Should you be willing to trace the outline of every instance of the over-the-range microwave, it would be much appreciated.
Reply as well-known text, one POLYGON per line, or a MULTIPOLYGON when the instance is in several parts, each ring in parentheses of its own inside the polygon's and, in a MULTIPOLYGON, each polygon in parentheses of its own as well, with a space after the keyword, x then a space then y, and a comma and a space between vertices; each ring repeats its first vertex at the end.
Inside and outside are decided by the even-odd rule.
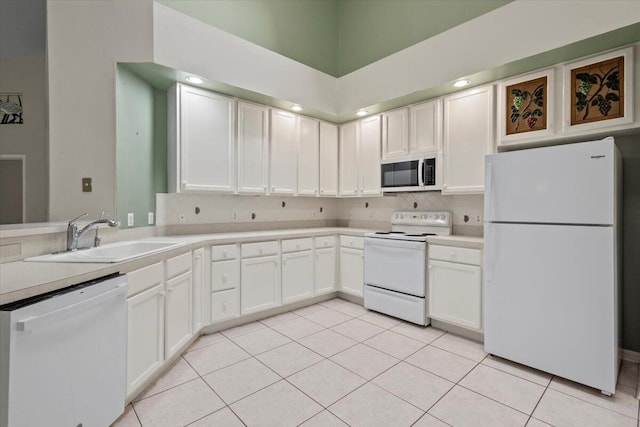
POLYGON ((381 186, 383 192, 400 192, 423 191, 431 191, 440 190, 441 188, 436 171, 437 159, 437 155, 425 155, 421 157, 413 159, 393 160, 386 160, 381 163, 381 186))

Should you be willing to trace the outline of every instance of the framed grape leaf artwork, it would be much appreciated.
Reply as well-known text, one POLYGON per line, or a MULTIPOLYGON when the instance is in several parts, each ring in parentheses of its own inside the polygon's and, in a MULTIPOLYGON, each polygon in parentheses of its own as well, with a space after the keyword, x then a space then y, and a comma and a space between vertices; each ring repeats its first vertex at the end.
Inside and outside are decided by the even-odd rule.
POLYGON ((632 123, 634 116, 634 45, 625 48, 598 55, 577 60, 563 65, 564 82, 563 95, 563 122, 564 132, 582 132, 600 129, 611 129, 632 123))
POLYGON ((546 75, 542 77, 506 86, 506 118, 505 129, 507 135, 542 130, 547 129, 548 80, 546 75))
POLYGON ((499 138, 498 145, 502 146, 534 142, 553 136, 554 128, 554 91, 555 71, 553 67, 513 77, 500 81, 498 88, 498 126, 499 138))
POLYGON ((624 57, 621 56, 603 61, 576 68, 571 70, 571 93, 572 97, 571 116, 571 125, 624 117, 624 57))

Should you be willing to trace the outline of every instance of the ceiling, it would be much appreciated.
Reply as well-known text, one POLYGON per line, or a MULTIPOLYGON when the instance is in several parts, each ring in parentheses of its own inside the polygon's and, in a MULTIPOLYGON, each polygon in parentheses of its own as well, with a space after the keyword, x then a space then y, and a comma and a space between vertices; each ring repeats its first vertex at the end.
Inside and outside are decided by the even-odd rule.
POLYGON ((156 0, 157 2, 294 60, 336 77, 342 76, 509 3, 513 0, 156 0))
POLYGON ((45 53, 46 39, 46 4, 45 0, 0 0, 0 60, 13 59, 25 56, 45 53))

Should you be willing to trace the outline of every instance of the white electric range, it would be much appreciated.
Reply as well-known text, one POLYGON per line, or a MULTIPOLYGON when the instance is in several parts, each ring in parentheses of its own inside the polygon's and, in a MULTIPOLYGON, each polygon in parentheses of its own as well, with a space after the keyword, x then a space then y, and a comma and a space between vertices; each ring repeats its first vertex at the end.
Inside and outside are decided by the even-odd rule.
POLYGON ((431 235, 451 235, 451 212, 395 212, 391 220, 392 230, 388 232, 365 233, 364 262, 364 304, 366 308, 422 325, 429 325, 426 299, 428 282, 427 267, 427 237, 431 235))

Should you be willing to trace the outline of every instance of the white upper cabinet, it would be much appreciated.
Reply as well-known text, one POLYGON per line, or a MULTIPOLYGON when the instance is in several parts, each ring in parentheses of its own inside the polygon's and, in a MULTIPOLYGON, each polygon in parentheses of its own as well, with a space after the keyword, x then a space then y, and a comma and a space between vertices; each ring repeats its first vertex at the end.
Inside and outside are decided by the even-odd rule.
POLYGON ((178 84, 169 90, 169 150, 168 154, 169 172, 169 192, 193 191, 233 192, 235 188, 235 99, 204 90, 178 84))
POLYGON ((237 189, 238 193, 264 194, 266 192, 268 160, 269 112, 267 107, 241 101, 238 104, 238 132, 237 136, 238 152, 238 182, 237 189))
POLYGON ((340 149, 339 158, 339 196, 354 196, 358 195, 359 186, 358 171, 358 122, 351 122, 340 126, 340 136, 339 145, 340 149))
POLYGON ((296 193, 297 170, 297 161, 296 144, 297 138, 296 115, 285 111, 277 110, 271 110, 270 137, 270 164, 269 168, 270 184, 269 192, 272 194, 288 194, 292 195, 296 193))
POLYGON ((319 180, 319 140, 320 136, 319 125, 319 121, 317 120, 299 116, 298 165, 298 181, 297 194, 314 196, 318 194, 319 180))
POLYGON ((484 155, 493 153, 495 145, 494 138, 494 85, 487 85, 451 95, 444 98, 444 176, 442 190, 442 194, 475 194, 484 192, 484 155))
POLYGON ((396 110, 390 111, 382 114, 382 155, 383 159, 387 159, 404 156, 409 153, 409 109, 403 108, 396 110))
POLYGON ((339 180, 340 196, 369 196, 381 194, 380 166, 381 154, 381 116, 373 116, 361 120, 345 124, 340 126, 340 133, 339 180))
POLYGON ((320 170, 319 177, 320 196, 338 196, 338 126, 327 122, 320 122, 319 166, 320 170))
POLYGON ((381 171, 380 167, 381 153, 381 121, 380 116, 372 116, 359 121, 361 129, 360 134, 360 183, 361 195, 371 196, 372 195, 381 195, 381 171))
POLYGON ((434 100, 411 106, 409 110, 410 116, 410 152, 417 154, 440 152, 442 145, 442 99, 434 100))

